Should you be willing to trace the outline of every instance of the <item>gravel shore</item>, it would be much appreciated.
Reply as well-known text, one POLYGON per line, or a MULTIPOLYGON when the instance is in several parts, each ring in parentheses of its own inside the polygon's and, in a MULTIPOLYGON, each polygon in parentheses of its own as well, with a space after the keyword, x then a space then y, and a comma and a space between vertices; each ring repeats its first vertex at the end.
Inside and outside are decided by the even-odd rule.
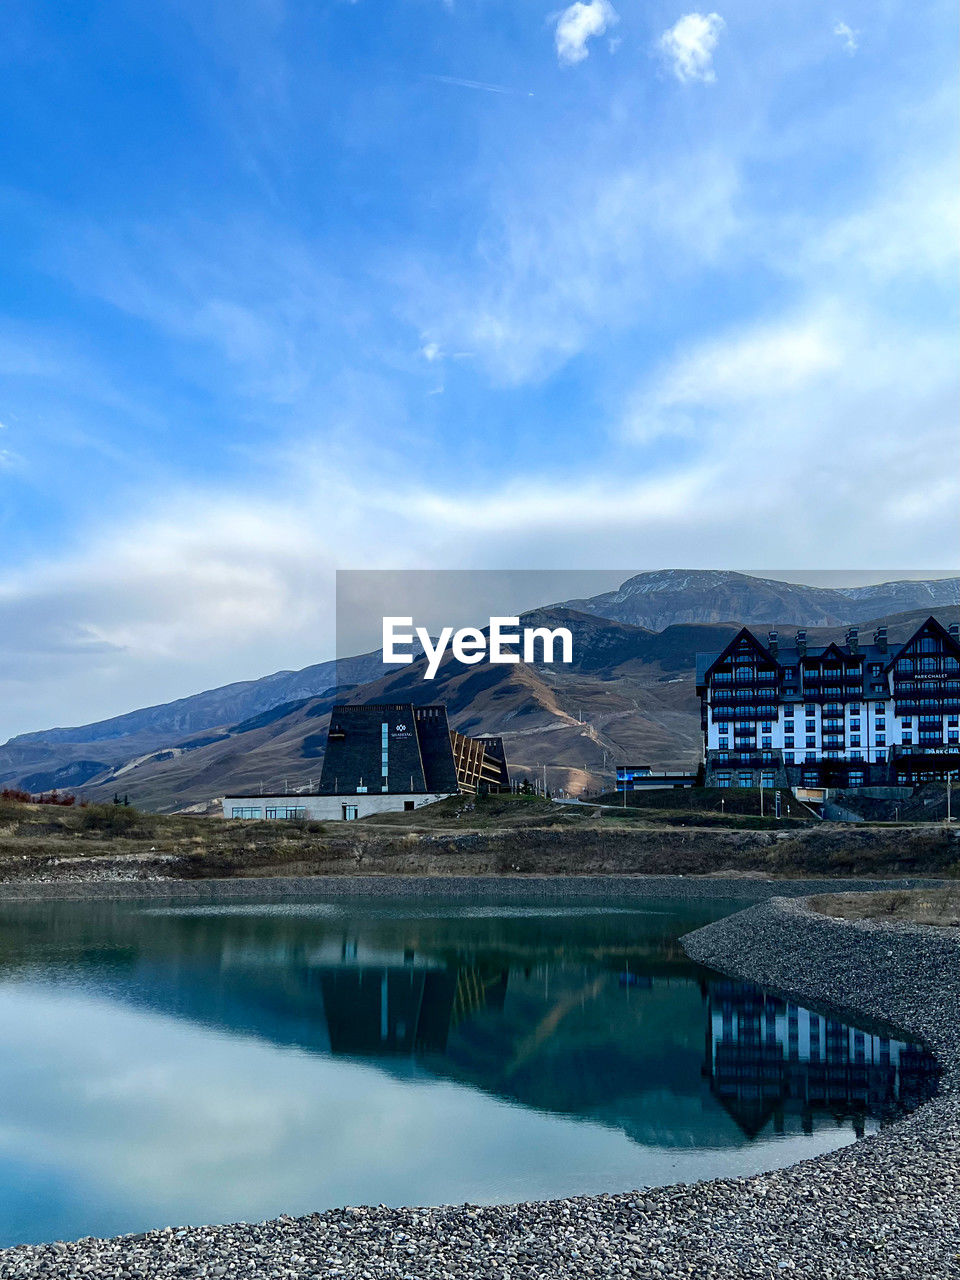
POLYGON ((841 1150, 770 1174, 612 1195, 492 1208, 351 1209, 263 1223, 157 1231, 109 1240, 20 1247, 0 1252, 0 1280, 16 1277, 261 1277, 277 1280, 337 1277, 352 1280, 504 1280, 622 1276, 707 1278, 804 1276, 821 1278, 960 1277, 960 942, 952 932, 900 925, 852 924, 814 915, 796 901, 778 898, 706 927, 684 939, 691 957, 736 976, 773 986, 795 998, 889 1021, 929 1045, 945 1070, 940 1097, 888 1128, 841 1150))
POLYGON ((365 874, 179 879, 168 877, 138 878, 94 875, 69 878, 0 881, 0 900, 139 900, 144 898, 212 903, 249 900, 378 897, 422 899, 437 896, 471 902, 505 902, 544 899, 611 903, 661 897, 676 900, 722 899, 752 904, 770 897, 804 897, 823 893, 943 887, 955 883, 941 878, 898 877, 876 878, 809 877, 790 879, 742 873, 707 875, 585 874, 571 875, 447 875, 365 874))

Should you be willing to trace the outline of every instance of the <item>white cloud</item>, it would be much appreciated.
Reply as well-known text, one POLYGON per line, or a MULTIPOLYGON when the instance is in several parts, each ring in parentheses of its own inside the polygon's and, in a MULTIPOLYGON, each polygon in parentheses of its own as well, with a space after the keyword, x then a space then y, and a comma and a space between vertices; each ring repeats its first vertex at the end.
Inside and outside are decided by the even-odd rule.
POLYGON ((958 391, 957 364, 949 335, 905 328, 869 310, 858 312, 840 295, 800 314, 725 335, 684 353, 638 390, 622 424, 630 445, 652 451, 663 439, 688 443, 699 468, 713 477, 706 505, 695 517, 707 525, 710 505, 725 496, 730 521, 751 517, 766 521, 764 539, 783 540, 793 564, 832 555, 825 532, 833 520, 843 532, 837 547, 857 545, 858 529, 875 563, 895 563, 898 552, 879 530, 925 525, 932 537, 938 520, 950 523, 960 497, 954 410, 958 391), (817 493, 817 520, 807 521, 804 493, 817 493))
POLYGON ((859 46, 857 38, 859 32, 855 31, 846 23, 841 21, 836 24, 834 28, 834 34, 842 39, 844 49, 851 55, 855 53, 859 46))
POLYGON ((768 398, 786 397, 809 388, 816 380, 842 367, 844 347, 830 315, 817 315, 765 325, 705 343, 675 360, 633 404, 627 416, 626 433, 633 439, 648 441, 667 435, 700 434, 705 420, 734 405, 742 410, 768 398))
POLYGON ((724 20, 715 12, 706 15, 694 12, 682 17, 660 37, 659 46, 671 63, 675 75, 682 83, 697 80, 709 83, 715 80, 712 62, 719 36, 725 25, 724 20))
POLYGON ((555 32, 555 40, 558 59, 562 65, 573 65, 586 59, 588 55, 587 43, 590 39, 601 35, 620 20, 609 0, 577 0, 559 15, 555 32))

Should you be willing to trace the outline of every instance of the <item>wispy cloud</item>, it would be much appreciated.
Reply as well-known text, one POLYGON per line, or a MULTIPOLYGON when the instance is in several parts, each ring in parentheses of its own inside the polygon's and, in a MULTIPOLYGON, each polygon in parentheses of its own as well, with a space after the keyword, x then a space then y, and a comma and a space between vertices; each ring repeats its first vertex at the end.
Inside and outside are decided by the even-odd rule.
POLYGON ((571 65, 584 61, 588 55, 588 41, 601 35, 619 21, 619 17, 608 0, 577 0, 559 15, 555 31, 555 42, 558 59, 562 65, 571 65))
POLYGON ((689 152, 679 167, 640 160, 629 166, 590 165, 581 156, 553 159, 529 175, 523 188, 508 192, 484 228, 474 259, 456 263, 456 270, 424 258, 412 265, 405 286, 415 324, 443 349, 475 351, 484 369, 499 383, 517 384, 542 378, 586 344, 597 323, 615 329, 634 322, 657 274, 665 270, 686 272, 715 261, 739 231, 739 180, 735 166, 713 151, 689 152))
POLYGON ((835 35, 841 38, 843 42, 843 46, 847 53, 852 55, 856 52, 859 46, 858 38, 859 32, 855 31, 846 23, 841 21, 836 24, 833 30, 835 35))
POLYGON ((703 14, 694 12, 683 16, 659 38, 659 47, 668 60, 677 79, 683 83, 697 80, 711 84, 716 78, 712 63, 719 37, 725 25, 724 21, 718 13, 703 14))
POLYGON ((501 95, 520 96, 532 97, 534 93, 491 83, 469 79, 437 74, 430 74, 426 78, 445 85, 460 87, 501 95))

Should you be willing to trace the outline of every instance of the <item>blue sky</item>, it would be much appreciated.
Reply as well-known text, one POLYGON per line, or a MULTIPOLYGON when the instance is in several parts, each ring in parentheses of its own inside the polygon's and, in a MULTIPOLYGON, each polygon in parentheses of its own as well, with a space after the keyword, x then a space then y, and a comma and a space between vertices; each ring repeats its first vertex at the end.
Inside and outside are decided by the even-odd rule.
POLYGON ((956 215, 957 24, 954 3, 883 0, 773 5, 746 0, 699 10, 682 3, 601 0, 556 7, 530 0, 423 0, 63 5, 13 2, 5 6, 0 51, 0 659, 0 734, 108 714, 330 655, 335 567, 855 566, 881 571, 918 563, 948 571, 956 562, 958 502, 956 215))

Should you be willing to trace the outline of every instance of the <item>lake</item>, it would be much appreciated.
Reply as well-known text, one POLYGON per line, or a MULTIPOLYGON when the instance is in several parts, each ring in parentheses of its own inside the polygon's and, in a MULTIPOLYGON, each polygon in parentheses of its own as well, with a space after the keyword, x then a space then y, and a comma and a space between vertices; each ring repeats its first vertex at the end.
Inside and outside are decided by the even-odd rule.
POLYGON ((885 1027, 853 1026, 690 963, 677 941, 683 933, 744 906, 742 901, 523 902, 323 897, 314 900, 235 902, 217 906, 157 901, 8 903, 0 905, 0 1244, 115 1234, 166 1225, 252 1220, 349 1204, 488 1203, 608 1191, 766 1170, 846 1144, 927 1097, 936 1085, 930 1055, 885 1027))

